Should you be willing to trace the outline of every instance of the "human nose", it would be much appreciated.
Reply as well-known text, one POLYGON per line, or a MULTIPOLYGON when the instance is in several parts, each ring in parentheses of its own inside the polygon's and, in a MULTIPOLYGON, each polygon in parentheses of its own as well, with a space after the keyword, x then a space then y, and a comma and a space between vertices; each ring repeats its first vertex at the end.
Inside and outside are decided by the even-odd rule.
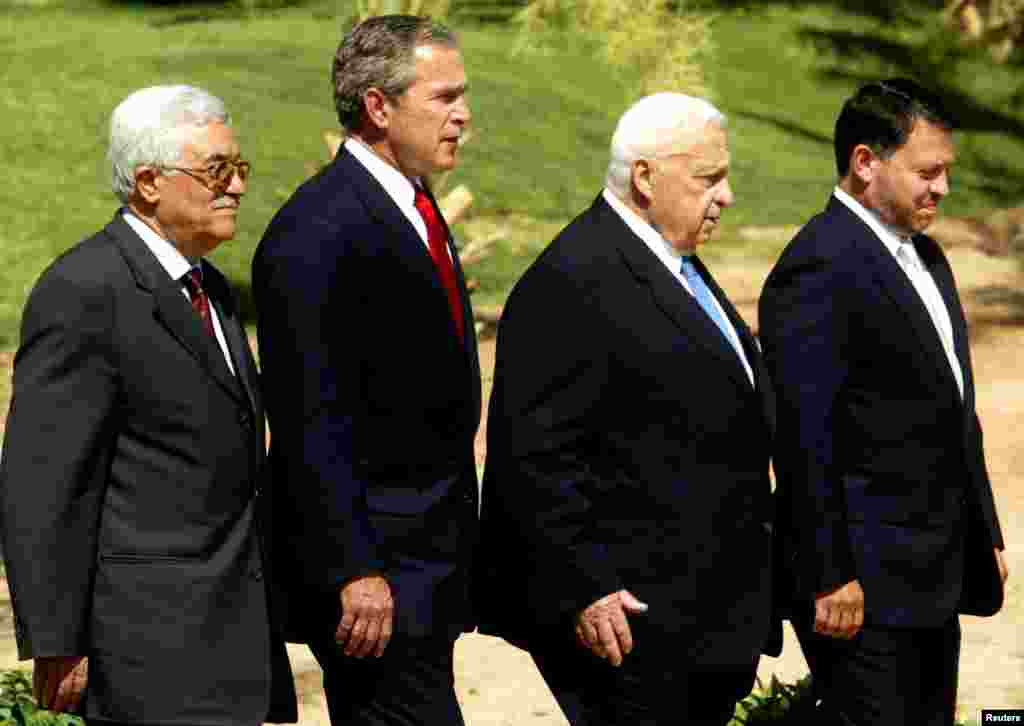
POLYGON ((247 180, 239 171, 237 167, 233 167, 232 170, 232 174, 228 185, 224 192, 228 194, 238 196, 245 194, 247 190, 247 180))
POLYGON ((468 125, 472 118, 472 114, 469 105, 467 97, 463 94, 456 102, 453 111, 453 120, 463 125, 468 125))
POLYGON ((722 180, 716 200, 719 206, 724 207, 732 206, 735 200, 733 192, 727 178, 722 180))
POLYGON ((943 171, 932 182, 930 191, 936 196, 943 197, 949 193, 950 187, 950 180, 947 172, 943 171))

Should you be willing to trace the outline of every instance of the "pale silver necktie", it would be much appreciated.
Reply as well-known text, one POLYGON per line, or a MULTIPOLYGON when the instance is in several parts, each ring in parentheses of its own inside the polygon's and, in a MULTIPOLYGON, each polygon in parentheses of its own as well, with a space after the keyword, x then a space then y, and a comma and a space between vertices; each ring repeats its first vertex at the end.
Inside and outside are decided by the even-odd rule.
POLYGON ((950 366, 956 380, 961 397, 963 397, 963 373, 955 351, 952 335, 952 324, 936 284, 928 271, 923 265, 911 241, 902 241, 897 248, 896 256, 904 270, 910 278, 915 289, 928 311, 946 354, 950 366))

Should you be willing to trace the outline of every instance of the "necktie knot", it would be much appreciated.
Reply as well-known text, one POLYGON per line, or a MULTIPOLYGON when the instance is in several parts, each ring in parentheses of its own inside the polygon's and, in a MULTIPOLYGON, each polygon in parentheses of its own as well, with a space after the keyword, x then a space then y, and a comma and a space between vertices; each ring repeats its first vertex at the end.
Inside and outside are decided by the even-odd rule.
POLYGON ((197 267, 193 267, 181 278, 189 292, 192 299, 194 299, 198 296, 203 294, 202 273, 201 268, 197 267))
POLYGON ((897 249, 897 256, 905 265, 916 269, 922 266, 912 242, 908 240, 902 241, 897 249))
POLYGON ((428 230, 428 237, 439 223, 435 209, 424 189, 417 186, 415 190, 414 205, 423 218, 428 230))
POLYGON ((451 315, 460 341, 464 340, 464 321, 461 301, 452 260, 448 250, 448 236, 442 220, 429 196, 423 188, 415 186, 414 205, 424 222, 427 230, 427 238, 429 251, 448 299, 451 315))
POLYGON ((211 315, 209 298, 202 285, 202 272, 200 267, 194 267, 185 275, 181 279, 189 293, 192 306, 202 322, 204 328, 208 334, 215 336, 212 317, 211 315))

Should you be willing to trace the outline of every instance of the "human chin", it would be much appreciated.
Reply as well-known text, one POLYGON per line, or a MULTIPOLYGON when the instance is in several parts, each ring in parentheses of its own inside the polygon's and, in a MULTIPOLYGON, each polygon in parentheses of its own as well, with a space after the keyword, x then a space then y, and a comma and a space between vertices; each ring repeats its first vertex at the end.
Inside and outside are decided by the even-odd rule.
POLYGON ((454 168, 457 163, 457 146, 452 146, 451 150, 444 148, 448 145, 444 142, 435 157, 434 164, 437 171, 448 171, 454 168))

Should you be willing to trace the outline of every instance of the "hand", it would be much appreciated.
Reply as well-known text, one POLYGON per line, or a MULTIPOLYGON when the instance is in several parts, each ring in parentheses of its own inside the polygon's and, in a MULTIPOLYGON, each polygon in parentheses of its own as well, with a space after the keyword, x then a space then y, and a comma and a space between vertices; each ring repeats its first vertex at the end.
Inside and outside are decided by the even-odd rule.
POLYGON ((609 660, 613 666, 620 667, 624 657, 632 651, 634 645, 630 628, 628 623, 627 614, 645 613, 649 606, 635 598, 629 591, 623 589, 599 599, 578 614, 576 620, 576 634, 580 643, 601 658, 609 660))
POLYGON ((816 594, 815 620, 814 629, 818 634, 847 639, 853 638, 864 624, 864 593, 858 580, 853 580, 829 592, 816 594))
POLYGON ((997 563, 998 570, 1003 584, 1005 584, 1008 578, 1008 567, 1004 559, 1003 551, 998 548, 994 548, 994 551, 997 563))
POLYGON ((336 630, 335 639, 338 645, 344 648, 344 655, 363 658, 371 654, 378 658, 382 656, 392 634, 394 605, 390 587, 385 578, 379 575, 368 575, 348 581, 340 590, 342 616, 336 630))
POLYGON ((75 713, 78 708, 87 683, 88 659, 82 656, 37 657, 34 662, 33 681, 33 693, 39 707, 56 712, 75 713))

